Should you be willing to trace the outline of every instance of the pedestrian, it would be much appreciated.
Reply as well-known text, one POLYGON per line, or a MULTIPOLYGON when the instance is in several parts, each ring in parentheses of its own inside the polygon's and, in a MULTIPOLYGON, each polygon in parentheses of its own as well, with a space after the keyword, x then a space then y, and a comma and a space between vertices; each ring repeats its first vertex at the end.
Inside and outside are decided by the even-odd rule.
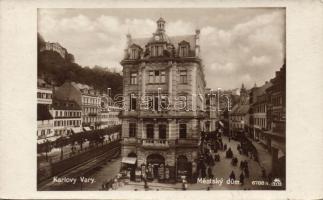
POLYGON ((271 171, 268 175, 268 180, 271 185, 272 182, 272 175, 271 171))
POLYGON ((241 185, 244 185, 244 175, 242 171, 239 178, 239 180, 241 185))
POLYGON ((208 171, 207 171, 209 179, 210 178, 212 178, 210 176, 212 175, 212 171, 211 167, 208 167, 208 171))
POLYGON ((231 181, 232 180, 235 180, 236 179, 234 171, 232 169, 232 171, 229 177, 231 181))
POLYGON ((144 186, 145 190, 148 190, 149 186, 148 188, 148 184, 147 181, 145 177, 143 177, 144 182, 144 186))
POLYGON ((187 183, 185 179, 183 179, 182 184, 182 188, 183 190, 187 190, 187 183))
POLYGON ((264 167, 262 167, 262 178, 265 179, 266 177, 266 171, 264 167))
POLYGON ((246 179, 247 178, 249 178, 249 170, 247 164, 244 169, 246 179))
POLYGON ((245 165, 244 166, 244 161, 241 160, 240 163, 240 169, 243 170, 245 165))

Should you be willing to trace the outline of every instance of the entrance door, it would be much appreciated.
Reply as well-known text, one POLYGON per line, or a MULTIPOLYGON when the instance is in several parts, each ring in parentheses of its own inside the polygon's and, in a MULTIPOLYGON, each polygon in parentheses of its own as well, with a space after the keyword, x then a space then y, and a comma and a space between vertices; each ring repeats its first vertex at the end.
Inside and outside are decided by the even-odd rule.
POLYGON ((153 170, 154 178, 157 178, 159 176, 158 173, 159 164, 154 164, 153 166, 153 170))
POLYGON ((158 169, 161 164, 165 165, 165 161, 164 157, 158 154, 152 154, 147 157, 147 165, 151 164, 152 165, 152 169, 153 177, 155 178, 159 178, 158 169))

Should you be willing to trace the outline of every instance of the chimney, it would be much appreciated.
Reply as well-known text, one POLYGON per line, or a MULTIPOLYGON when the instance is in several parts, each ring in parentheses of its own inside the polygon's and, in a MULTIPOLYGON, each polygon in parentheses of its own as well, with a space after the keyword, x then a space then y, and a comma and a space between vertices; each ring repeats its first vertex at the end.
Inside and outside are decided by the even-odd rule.
POLYGON ((196 35, 195 33, 195 56, 198 57, 199 57, 200 51, 200 31, 201 30, 197 29, 195 31, 196 35))

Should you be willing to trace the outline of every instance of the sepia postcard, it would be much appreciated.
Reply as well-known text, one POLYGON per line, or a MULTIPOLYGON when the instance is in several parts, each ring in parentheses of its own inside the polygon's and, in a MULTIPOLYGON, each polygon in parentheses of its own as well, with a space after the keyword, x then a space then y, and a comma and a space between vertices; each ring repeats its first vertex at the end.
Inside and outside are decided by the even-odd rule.
MULTIPOLYGON (((175 194, 180 198, 204 199, 220 197, 238 199, 251 199, 306 198, 296 191, 304 181, 313 180, 307 197, 320 198, 323 175, 321 154, 323 137, 318 114, 308 115, 309 111, 318 112, 321 107, 313 108, 317 100, 322 100, 322 79, 317 75, 323 70, 316 67, 323 62, 315 52, 322 52, 322 26, 319 19, 295 23, 289 15, 312 17, 309 8, 313 8, 313 16, 322 16, 323 3, 319 1, 293 3, 289 1, 264 2, 256 1, 244 2, 189 2, 181 4, 168 2, 143 2, 138 3, 111 1, 104 2, 60 1, 56 3, 45 1, 18 2, 0 1, 7 15, 0 14, 2 22, 10 23, 8 18, 16 15, 19 21, 33 22, 23 30, 9 26, 2 38, 7 46, 14 38, 6 39, 10 32, 22 36, 25 29, 27 42, 19 42, 25 48, 30 47, 12 61, 19 67, 28 59, 33 60, 27 63, 16 83, 22 91, 24 82, 32 93, 22 92, 25 97, 19 101, 15 116, 8 117, 19 126, 12 127, 5 123, 3 134, 7 141, 13 135, 24 132, 12 145, 6 144, 4 151, 16 155, 11 159, 1 155, 0 183, 6 185, 6 171, 10 174, 17 172, 26 188, 19 194, 12 195, 15 180, 3 187, 4 197, 26 198, 75 198, 146 199, 173 198, 175 194), (28 112, 20 109, 21 101, 30 111, 24 126, 17 120, 28 112), (303 40, 314 46, 296 47, 291 44, 303 40), (313 67, 303 65, 302 59, 309 61, 312 57, 313 67), (300 27, 304 24, 313 29, 307 30, 300 27), (12 170, 6 163, 16 163, 12 170), (313 150, 304 151, 312 145, 313 150), (29 15, 32 19, 23 19, 29 15), (308 105, 302 105, 307 99, 308 105), (315 125, 308 127, 312 121, 315 125), (294 97, 305 99, 300 101, 294 97)), ((14 50, 6 51, 2 50, 1 58, 10 56, 12 60, 14 50)), ((10 71, 4 70, 7 74, 2 83, 10 82, 10 71)), ((11 65, 6 60, 0 65, 11 65)), ((0 118, 5 118, 6 108, 0 118)), ((0 107, 6 107, 3 100, 0 107)))
POLYGON ((113 8, 109 9, 38 9, 37 50, 37 182, 38 190, 224 190, 281 190, 285 188, 286 136, 285 132, 286 120, 285 8, 137 8, 123 9, 113 8))

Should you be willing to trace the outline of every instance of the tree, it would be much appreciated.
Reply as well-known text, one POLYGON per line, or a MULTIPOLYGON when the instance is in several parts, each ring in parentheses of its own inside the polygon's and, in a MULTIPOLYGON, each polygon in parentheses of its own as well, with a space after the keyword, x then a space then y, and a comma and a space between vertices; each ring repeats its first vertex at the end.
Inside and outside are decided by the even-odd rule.
POLYGON ((56 141, 56 147, 60 148, 61 150, 61 156, 60 158, 62 161, 63 157, 63 147, 67 145, 67 141, 65 137, 63 136, 59 137, 56 141))

